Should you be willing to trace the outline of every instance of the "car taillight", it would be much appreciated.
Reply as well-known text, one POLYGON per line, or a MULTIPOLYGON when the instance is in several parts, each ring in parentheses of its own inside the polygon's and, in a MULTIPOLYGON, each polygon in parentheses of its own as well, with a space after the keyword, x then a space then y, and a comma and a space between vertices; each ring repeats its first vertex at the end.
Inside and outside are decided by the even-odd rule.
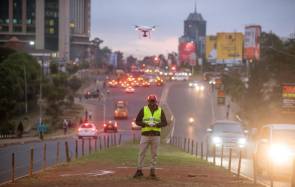
POLYGON ((116 122, 114 126, 117 127, 117 123, 116 122))
POLYGON ((78 128, 78 131, 81 131, 82 129, 83 128, 78 128))
POLYGON ((95 128, 91 128, 92 131, 96 131, 96 129, 95 128))
POLYGON ((108 125, 105 124, 102 126, 106 127, 108 125))

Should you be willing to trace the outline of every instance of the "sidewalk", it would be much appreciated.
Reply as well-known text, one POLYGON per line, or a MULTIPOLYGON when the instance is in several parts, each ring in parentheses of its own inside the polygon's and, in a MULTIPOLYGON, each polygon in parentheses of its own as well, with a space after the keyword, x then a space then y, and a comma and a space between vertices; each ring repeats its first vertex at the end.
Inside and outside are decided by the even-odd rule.
MULTIPOLYGON (((22 138, 16 138, 0 139, 0 148, 3 147, 11 145, 22 144, 36 142, 41 142, 40 138, 37 135, 37 133, 35 136, 29 135, 24 134, 24 137, 22 138)), ((53 133, 47 134, 45 134, 44 139, 43 141, 50 140, 51 140, 74 137, 76 133, 75 130, 76 129, 69 129, 68 133, 65 135, 63 134, 63 130, 61 129, 53 133)), ((85 110, 91 111, 90 107, 92 107, 90 105, 82 101, 80 103, 78 98, 75 98, 75 104, 81 104, 85 110)), ((94 82, 84 87, 83 87, 76 93, 85 93, 85 91, 96 86, 96 83, 94 82)))

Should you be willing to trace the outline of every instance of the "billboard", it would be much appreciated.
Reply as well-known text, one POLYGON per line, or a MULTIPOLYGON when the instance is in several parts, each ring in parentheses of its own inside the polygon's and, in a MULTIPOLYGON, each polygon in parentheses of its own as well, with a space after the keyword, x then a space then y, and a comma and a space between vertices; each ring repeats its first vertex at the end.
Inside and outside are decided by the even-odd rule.
POLYGON ((232 33, 217 33, 217 59, 216 63, 219 64, 240 64, 242 63, 243 53, 243 43, 244 37, 242 33, 234 32, 232 33))
POLYGON ((245 27, 245 31, 244 46, 244 59, 251 60, 259 60, 260 56, 260 42, 261 30, 261 26, 257 25, 250 25, 245 27))
POLYGON ((282 106, 283 110, 288 111, 295 112, 295 83, 293 83, 288 84, 283 84, 282 87, 282 106))
POLYGON ((206 45, 205 55, 207 62, 211 64, 216 64, 217 54, 217 40, 216 36, 207 36, 206 38, 206 42, 205 47, 206 45))
POLYGON ((118 54, 116 52, 112 52, 110 55, 109 60, 109 65, 110 63, 113 67, 117 67, 117 62, 118 54))
POLYGON ((196 46, 194 42, 180 42, 179 47, 179 57, 180 63, 190 63, 191 65, 195 65, 196 63, 196 46))

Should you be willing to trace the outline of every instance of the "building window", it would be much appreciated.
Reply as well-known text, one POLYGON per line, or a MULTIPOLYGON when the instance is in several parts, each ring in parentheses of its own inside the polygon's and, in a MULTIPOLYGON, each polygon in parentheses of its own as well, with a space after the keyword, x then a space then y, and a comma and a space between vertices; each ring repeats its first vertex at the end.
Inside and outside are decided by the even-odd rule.
POLYGON ((36 31, 35 21, 36 19, 36 0, 27 0, 27 32, 30 33, 35 33, 36 31))
POLYGON ((59 1, 57 0, 46 0, 45 3, 45 48, 50 50, 57 51, 58 49, 58 13, 59 1))
POLYGON ((8 32, 9 15, 9 11, 8 13, 9 7, 9 0, 0 0, 0 32, 8 32))

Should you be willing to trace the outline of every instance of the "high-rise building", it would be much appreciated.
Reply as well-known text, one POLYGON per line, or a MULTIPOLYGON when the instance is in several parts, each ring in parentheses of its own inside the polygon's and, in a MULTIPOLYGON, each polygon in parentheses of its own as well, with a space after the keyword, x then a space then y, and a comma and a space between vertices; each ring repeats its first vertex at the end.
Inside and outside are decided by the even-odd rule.
POLYGON ((197 54, 198 58, 203 57, 205 54, 205 50, 206 30, 206 22, 201 14, 197 12, 196 3, 195 5, 194 12, 189 14, 189 15, 185 21, 184 22, 184 35, 179 38, 179 43, 190 42, 194 42, 196 46, 197 50, 197 54))
POLYGON ((72 59, 84 57, 86 52, 90 45, 89 39, 90 37, 90 6, 91 0, 0 0, 0 45, 3 45, 11 39, 16 37, 19 41, 23 43, 25 48, 30 48, 30 43, 34 43, 34 49, 46 49, 57 53, 59 58, 62 60, 67 61, 71 58, 72 59))

